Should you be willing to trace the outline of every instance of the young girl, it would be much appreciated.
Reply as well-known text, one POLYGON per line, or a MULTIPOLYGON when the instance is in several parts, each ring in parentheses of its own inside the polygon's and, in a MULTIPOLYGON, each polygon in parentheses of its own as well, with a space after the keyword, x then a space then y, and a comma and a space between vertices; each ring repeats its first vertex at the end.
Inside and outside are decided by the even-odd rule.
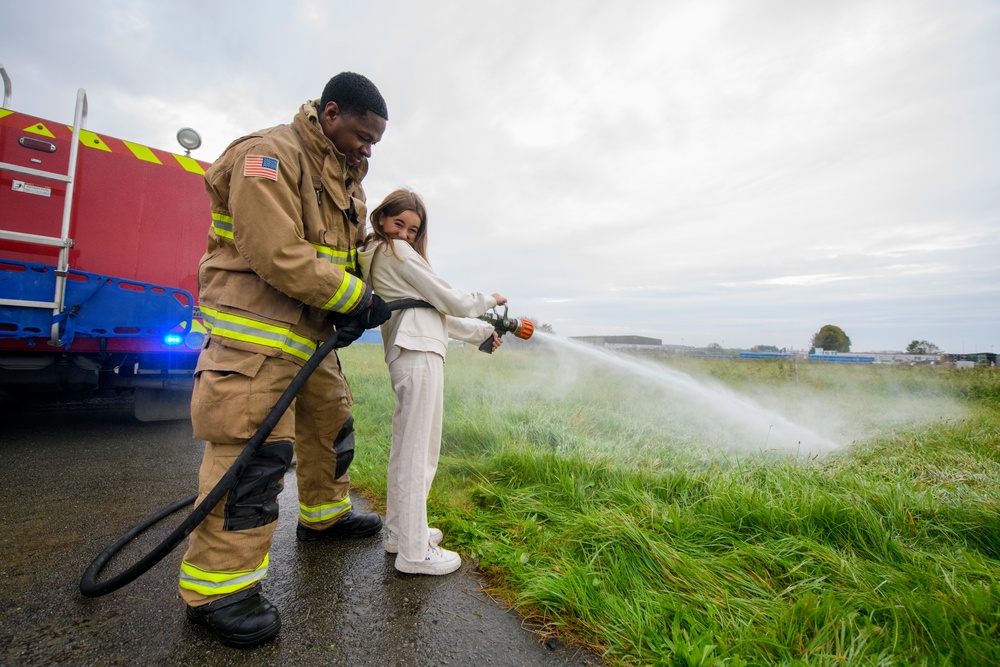
POLYGON ((443 403, 444 360, 449 337, 479 345, 492 338, 494 351, 501 343, 491 324, 473 319, 507 300, 500 294, 467 293, 453 288, 435 274, 426 258, 427 228, 426 208, 417 194, 403 188, 389 194, 369 215, 373 230, 359 254, 364 279, 386 302, 410 297, 429 302, 435 307, 397 310, 380 328, 395 399, 388 470, 385 551, 397 554, 394 567, 404 573, 440 575, 456 571, 462 563, 458 554, 438 546, 443 536, 440 530, 428 527, 426 503, 439 460, 443 403))

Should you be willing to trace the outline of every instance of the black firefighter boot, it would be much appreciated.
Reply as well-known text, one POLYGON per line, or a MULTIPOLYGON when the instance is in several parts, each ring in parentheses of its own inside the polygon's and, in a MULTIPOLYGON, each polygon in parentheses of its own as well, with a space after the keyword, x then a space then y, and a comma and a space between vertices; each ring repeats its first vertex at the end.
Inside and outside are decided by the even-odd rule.
POLYGON ((278 634, 281 625, 278 610, 260 594, 260 585, 258 584, 208 604, 197 607, 187 607, 187 618, 191 621, 207 627, 219 642, 224 645, 236 648, 251 648, 267 642, 278 634))
POLYGON ((377 513, 366 513, 352 510, 347 512, 334 524, 323 530, 316 530, 305 527, 301 523, 297 525, 296 533, 298 541, 332 540, 351 539, 369 537, 379 533, 382 527, 382 522, 377 513))

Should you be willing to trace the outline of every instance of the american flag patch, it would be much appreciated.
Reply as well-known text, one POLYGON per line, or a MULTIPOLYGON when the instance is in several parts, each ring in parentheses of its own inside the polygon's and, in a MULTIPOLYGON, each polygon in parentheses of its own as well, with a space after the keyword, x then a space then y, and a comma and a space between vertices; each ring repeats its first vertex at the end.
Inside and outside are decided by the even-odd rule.
POLYGON ((256 155, 247 155, 245 159, 245 166, 243 175, 248 177, 255 176, 264 177, 277 182, 277 175, 279 162, 276 158, 256 155))

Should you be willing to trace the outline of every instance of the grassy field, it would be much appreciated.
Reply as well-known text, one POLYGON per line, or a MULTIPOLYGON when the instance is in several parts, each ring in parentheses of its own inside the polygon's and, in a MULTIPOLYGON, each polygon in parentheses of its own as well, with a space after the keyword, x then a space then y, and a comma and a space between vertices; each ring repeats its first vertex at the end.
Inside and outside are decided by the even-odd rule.
MULTIPOLYGON (((549 630, 598 650, 611 665, 1000 665, 1000 372, 989 369, 959 371, 942 367, 836 366, 811 363, 664 358, 644 361, 653 369, 661 363, 738 394, 828 434, 840 447, 825 455, 804 457, 767 446, 766 432, 739 438, 711 429, 732 406, 723 396, 713 405, 686 402, 683 396, 614 368, 595 365, 545 346, 532 350, 503 350, 491 356, 459 348, 448 353, 442 458, 430 501, 431 522, 446 532, 446 543, 491 574, 496 593, 549 630)), ((355 345, 341 354, 355 397, 359 451, 352 478, 376 499, 383 498, 393 400, 380 346, 355 345)))

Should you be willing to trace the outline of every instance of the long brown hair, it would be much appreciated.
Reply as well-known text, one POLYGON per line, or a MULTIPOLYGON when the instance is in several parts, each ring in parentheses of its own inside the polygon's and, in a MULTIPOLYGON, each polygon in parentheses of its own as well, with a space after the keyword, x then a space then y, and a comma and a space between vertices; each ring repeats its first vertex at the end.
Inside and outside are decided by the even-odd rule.
POLYGON ((377 239, 380 245, 386 243, 395 256, 392 240, 385 232, 382 227, 382 222, 384 218, 395 216, 407 211, 412 211, 418 215, 421 224, 413 244, 414 249, 426 260, 427 232, 427 215, 426 208, 419 195, 409 189, 401 188, 390 193, 370 214, 372 232, 365 241, 377 239))

